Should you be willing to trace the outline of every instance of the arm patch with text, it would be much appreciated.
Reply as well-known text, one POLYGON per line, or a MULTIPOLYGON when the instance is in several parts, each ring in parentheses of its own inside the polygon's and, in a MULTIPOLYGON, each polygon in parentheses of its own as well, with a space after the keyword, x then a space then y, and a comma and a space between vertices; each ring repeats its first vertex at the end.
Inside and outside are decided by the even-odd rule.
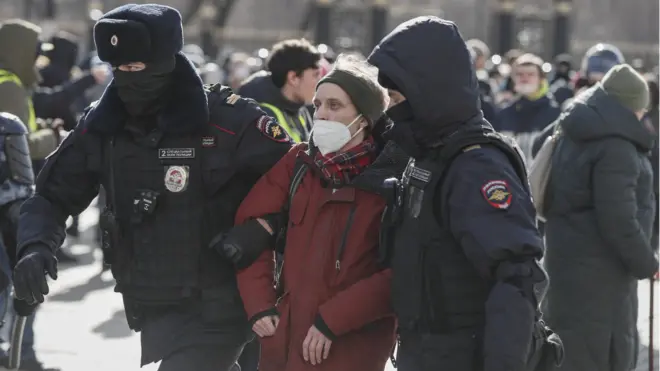
POLYGON ((481 187, 482 194, 488 204, 495 208, 504 210, 509 208, 513 197, 508 184, 505 180, 490 180, 481 187))
POLYGON ((293 142, 285 130, 272 118, 268 116, 261 116, 257 121, 257 127, 260 132, 265 136, 270 139, 277 142, 284 143, 288 143, 293 142))

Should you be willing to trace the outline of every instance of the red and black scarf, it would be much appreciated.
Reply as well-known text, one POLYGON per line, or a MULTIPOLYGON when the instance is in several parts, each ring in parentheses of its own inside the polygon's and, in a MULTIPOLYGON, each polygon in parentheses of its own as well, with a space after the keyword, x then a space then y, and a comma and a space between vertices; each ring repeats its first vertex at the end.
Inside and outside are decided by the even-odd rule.
POLYGON ((355 176, 359 174, 374 161, 377 156, 376 152, 377 148, 373 138, 369 137, 361 143, 350 149, 344 152, 340 152, 330 153, 324 156, 319 151, 315 151, 313 162, 321 176, 329 183, 336 186, 342 186, 349 183, 355 176))

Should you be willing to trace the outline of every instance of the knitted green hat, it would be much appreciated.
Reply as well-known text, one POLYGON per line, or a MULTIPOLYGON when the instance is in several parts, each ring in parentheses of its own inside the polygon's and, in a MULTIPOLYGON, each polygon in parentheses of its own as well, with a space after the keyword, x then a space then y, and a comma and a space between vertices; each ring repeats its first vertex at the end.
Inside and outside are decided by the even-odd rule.
POLYGON ((620 64, 612 68, 603 78, 600 83, 605 91, 625 107, 629 109, 633 112, 637 112, 648 108, 650 101, 650 94, 646 80, 628 64, 620 64))
POLYGON ((377 78, 377 72, 368 70, 373 68, 364 61, 351 55, 340 55, 335 63, 334 68, 318 81, 317 88, 324 83, 333 83, 339 86, 347 93, 358 112, 368 119, 370 125, 373 125, 383 114, 385 107, 384 90, 378 85, 377 78))

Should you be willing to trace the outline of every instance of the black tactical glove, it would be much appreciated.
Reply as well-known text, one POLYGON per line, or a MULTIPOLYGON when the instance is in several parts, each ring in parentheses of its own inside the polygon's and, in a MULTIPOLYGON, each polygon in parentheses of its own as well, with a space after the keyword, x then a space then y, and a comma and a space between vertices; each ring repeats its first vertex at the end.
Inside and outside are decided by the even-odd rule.
POLYGON ((13 303, 14 311, 20 316, 27 317, 33 314, 35 310, 38 305, 37 303, 29 304, 26 301, 17 299, 18 298, 13 298, 13 303))
POLYGON ((54 253, 46 245, 36 244, 26 248, 21 257, 14 270, 14 281, 15 295, 17 299, 26 301, 30 305, 37 303, 42 303, 45 295, 49 294, 49 287, 45 276, 46 272, 52 279, 57 280, 57 260, 54 253))
POLYGON ((241 225, 234 226, 231 230, 219 234, 210 242, 210 247, 216 250, 222 256, 229 260, 239 269, 245 268, 252 264, 264 250, 274 247, 275 236, 268 232, 256 219, 252 219, 241 225))

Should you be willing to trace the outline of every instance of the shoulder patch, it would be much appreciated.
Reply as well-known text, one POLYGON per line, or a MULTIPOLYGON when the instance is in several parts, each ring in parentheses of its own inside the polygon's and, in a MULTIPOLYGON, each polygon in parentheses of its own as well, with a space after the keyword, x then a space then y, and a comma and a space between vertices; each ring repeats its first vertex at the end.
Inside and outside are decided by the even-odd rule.
POLYGON ((270 139, 277 142, 286 143, 290 143, 292 140, 283 128, 272 118, 268 116, 261 116, 257 121, 257 127, 260 132, 265 136, 270 139))
POLYGON ((233 106, 241 97, 242 96, 232 93, 225 101, 226 104, 231 105, 233 106))
POLYGON ((509 187, 507 181, 503 180, 490 180, 483 185, 481 189, 482 194, 488 204, 495 208, 504 210, 508 209, 511 204, 512 200, 512 194, 509 187))
POLYGON ((464 148, 463 151, 464 152, 468 152, 476 149, 480 149, 482 145, 476 144, 464 148))

